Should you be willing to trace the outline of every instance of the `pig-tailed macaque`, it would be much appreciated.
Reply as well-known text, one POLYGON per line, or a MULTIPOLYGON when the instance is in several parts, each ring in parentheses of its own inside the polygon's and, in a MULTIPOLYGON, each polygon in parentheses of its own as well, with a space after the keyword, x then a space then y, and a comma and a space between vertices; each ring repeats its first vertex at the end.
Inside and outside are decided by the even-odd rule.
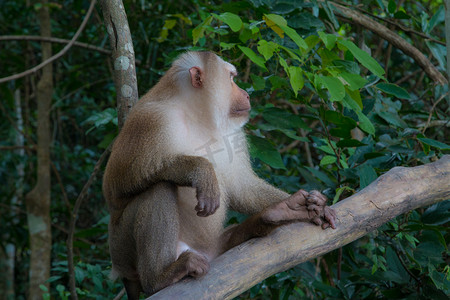
POLYGON ((256 176, 251 167, 244 133, 242 128, 248 119, 250 108, 249 95, 235 84, 234 78, 237 74, 236 68, 211 52, 188 52, 181 55, 155 86, 134 106, 114 144, 106 169, 103 182, 103 190, 111 216, 109 227, 109 245, 113 268, 123 281, 129 299, 138 299, 141 291, 149 295, 188 276, 199 277, 207 273, 211 260, 231 248, 254 237, 265 236, 278 226, 293 222, 311 222, 325 228, 330 227, 335 228, 335 212, 326 205, 326 198, 316 190, 310 193, 302 190, 290 195, 272 186, 256 176), (251 216, 240 225, 223 229, 228 208, 251 216))

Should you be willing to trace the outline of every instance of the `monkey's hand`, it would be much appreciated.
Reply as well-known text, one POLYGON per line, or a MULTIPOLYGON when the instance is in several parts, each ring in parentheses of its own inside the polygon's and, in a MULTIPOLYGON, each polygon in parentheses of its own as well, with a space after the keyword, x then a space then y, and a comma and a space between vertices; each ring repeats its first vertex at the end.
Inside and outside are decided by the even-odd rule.
POLYGON ((331 226, 334 230, 336 227, 335 221, 336 217, 336 214, 334 210, 328 206, 326 206, 327 198, 323 194, 316 190, 314 190, 309 193, 307 193, 306 198, 306 205, 308 210, 316 213, 317 217, 313 218, 311 221, 316 224, 320 226, 324 229, 331 226))
POLYGON ((201 185, 197 186, 197 199, 198 203, 195 207, 198 216, 205 217, 209 216, 216 212, 220 205, 220 192, 218 183, 214 173, 211 177, 203 181, 201 185))

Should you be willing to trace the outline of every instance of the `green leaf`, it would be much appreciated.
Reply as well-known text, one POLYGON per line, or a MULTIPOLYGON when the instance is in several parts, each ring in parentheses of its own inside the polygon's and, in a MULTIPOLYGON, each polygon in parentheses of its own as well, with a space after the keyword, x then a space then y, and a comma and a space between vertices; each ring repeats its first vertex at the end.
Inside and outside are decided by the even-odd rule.
POLYGON ((287 22, 285 18, 279 15, 273 14, 264 14, 264 17, 272 22, 278 26, 287 26, 287 22))
POLYGON ((446 58, 447 50, 445 46, 431 42, 428 42, 427 40, 426 44, 428 48, 429 48, 433 55, 439 63, 439 64, 441 67, 441 68, 445 69, 446 63, 446 58))
POLYGON ((396 1, 392 0, 389 0, 388 7, 388 12, 392 14, 396 11, 397 8, 396 1))
POLYGON ((265 109, 262 114, 263 118, 268 122, 278 128, 289 129, 298 129, 300 128, 310 130, 309 126, 302 120, 300 116, 293 114, 286 110, 281 109, 279 108, 271 107, 265 109))
POLYGON ((359 128, 365 132, 372 135, 375 135, 375 128, 371 121, 370 121, 364 113, 360 111, 361 112, 357 112, 358 117, 359 121, 359 128))
POLYGON ((221 42, 220 45, 221 49, 224 51, 234 48, 237 44, 238 43, 229 43, 221 42))
POLYGON ((332 204, 334 205, 339 199, 341 195, 344 191, 349 191, 353 193, 354 191, 353 189, 347 186, 344 186, 336 189, 336 193, 333 199, 332 204))
POLYGON ((264 78, 261 77, 254 74, 250 74, 250 76, 252 80, 252 85, 255 91, 262 90, 265 88, 265 82, 264 78))
POLYGON ((358 127, 365 132, 369 134, 374 135, 375 133, 375 128, 371 121, 369 119, 362 111, 362 104, 357 103, 354 99, 346 95, 343 100, 342 102, 344 106, 350 109, 351 109, 357 114, 359 121, 358 127))
POLYGON ((287 26, 280 26, 282 25, 278 26, 290 37, 299 48, 308 49, 308 46, 304 39, 293 29, 287 26))
POLYGON ((156 39, 158 43, 160 43, 166 40, 168 35, 168 31, 174 27, 176 25, 177 21, 172 19, 166 19, 162 29, 160 33, 160 36, 156 39))
POLYGON ((266 61, 270 59, 273 55, 275 51, 277 51, 279 46, 275 43, 270 41, 262 40, 261 39, 258 43, 257 49, 259 53, 263 55, 266 61))
POLYGON ((406 11, 400 10, 394 13, 394 18, 397 19, 409 19, 412 17, 405 12, 406 11))
POLYGON ((238 15, 228 12, 226 12, 220 15, 213 14, 214 17, 220 20, 225 23, 230 27, 233 32, 235 32, 239 31, 242 27, 243 23, 241 19, 238 15))
POLYGON ((333 24, 335 29, 337 30, 339 28, 339 24, 337 20, 335 15, 334 14, 333 9, 337 9, 332 5, 332 3, 327 1, 327 2, 324 3, 324 5, 322 5, 322 7, 326 13, 328 17, 333 24))
POLYGON ((288 26, 287 25, 287 21, 281 16, 274 14, 266 14, 263 16, 267 19, 266 21, 267 25, 273 29, 276 33, 282 37, 282 33, 283 32, 287 34, 294 42, 299 48, 308 49, 308 46, 306 42, 300 36, 296 31, 288 26), (274 27, 271 23, 275 24, 278 28, 274 27), (280 28, 282 31, 280 33, 280 28))
MULTIPOLYGON (((358 105, 360 109, 363 109, 363 104, 361 99, 361 95, 359 90, 352 91, 347 88, 346 89, 346 95, 344 98, 344 100, 346 100, 345 98, 350 98, 350 100, 358 105)), ((357 111, 356 109, 355 111, 357 111)))
POLYGON ((350 147, 358 147, 368 145, 354 139, 343 139, 337 143, 337 146, 341 148, 350 147))
POLYGON ((404 89, 394 84, 388 83, 380 83, 376 85, 376 87, 386 93, 394 96, 401 99, 411 99, 411 98, 408 92, 404 89))
POLYGON ((360 180, 360 189, 362 189, 364 188, 374 181, 378 177, 375 171, 372 166, 366 163, 366 164, 361 165, 358 169, 359 176, 360 180))
POLYGON ((212 20, 213 20, 213 16, 209 16, 201 23, 196 27, 194 28, 192 32, 193 38, 193 45, 196 45, 199 39, 203 37, 204 37, 205 27, 211 24, 212 20))
POLYGON ((450 150, 450 146, 442 142, 427 138, 418 138, 420 141, 428 145, 436 148, 442 150, 450 150))
POLYGON ((357 47, 353 42, 346 40, 338 40, 338 43, 343 46, 347 48, 352 54, 361 64, 372 72, 372 73, 381 78, 384 79, 383 75, 385 72, 383 68, 379 65, 377 61, 373 58, 366 52, 357 47))
POLYGON ((298 92, 298 91, 302 89, 304 85, 304 80, 302 74, 303 73, 301 67, 291 66, 288 69, 290 82, 292 89, 294 92, 295 96, 297 96, 298 92))
MULTIPOLYGON (((304 142, 309 143, 309 139, 305 137, 299 137, 296 132, 295 130, 285 129, 276 129, 284 134, 288 137, 292 139, 304 142)), ((312 129, 307 129, 310 130, 312 129)))
POLYGON ((351 132, 352 128, 349 126, 342 126, 338 127, 332 128, 329 130, 329 132, 332 136, 341 138, 346 139, 350 139, 351 137, 351 132))
POLYGON ((283 57, 279 56, 278 59, 280 64, 288 75, 289 75, 289 69, 288 65, 286 61, 283 57))
POLYGON ((253 62, 259 66, 266 71, 267 71, 267 69, 265 65, 265 60, 261 57, 254 53, 250 48, 238 45, 239 49, 253 62))
POLYGON ((327 110, 324 115, 325 120, 334 124, 341 125, 346 125, 352 128, 356 127, 356 123, 352 118, 345 116, 338 112, 337 111, 327 110))
POLYGON ((320 77, 323 83, 328 90, 330 94, 331 98, 330 100, 333 101, 339 101, 343 99, 345 95, 345 90, 344 86, 340 80, 334 77, 328 76, 322 76, 320 77))
POLYGON ((273 14, 264 14, 263 19, 268 27, 272 29, 276 34, 282 38, 284 38, 284 31, 280 28, 280 24, 282 26, 287 26, 287 21, 281 16, 273 14))
POLYGON ((252 157, 257 158, 274 168, 279 169, 286 169, 281 158, 281 155, 269 141, 263 138, 251 135, 249 135, 248 138, 250 146, 250 153, 252 157))
POLYGON ((318 32, 319 36, 324 43, 327 49, 330 50, 335 46, 337 38, 335 35, 331 34, 327 34, 321 31, 318 32))
POLYGON ((305 41, 308 46, 308 48, 304 51, 307 52, 308 52, 313 48, 320 42, 320 38, 319 37, 315 35, 311 35, 305 39, 305 41))
POLYGON ((326 144, 328 145, 323 145, 318 147, 318 149, 326 153, 331 155, 335 155, 335 153, 330 145, 326 144))
POLYGON ((278 76, 272 76, 268 78, 272 86, 271 90, 273 91, 274 90, 280 88, 288 88, 289 86, 289 84, 286 79, 278 76))
POLYGON ((436 25, 444 22, 445 20, 445 5, 441 5, 435 14, 432 16, 426 29, 426 33, 429 33, 436 25))
POLYGON ((332 62, 333 65, 338 67, 341 70, 350 73, 359 75, 361 71, 358 63, 354 61, 342 60, 336 60, 332 62))
POLYGON ((343 72, 338 75, 340 76, 349 84, 349 88, 351 91, 355 91, 360 89, 366 85, 368 81, 359 75, 346 72, 343 72))
POLYGON ((382 119, 383 119, 390 124, 396 126, 394 127, 407 128, 407 124, 396 114, 390 112, 384 111, 378 112, 378 114, 382 119))
POLYGON ((320 164, 321 166, 325 166, 336 162, 337 160, 338 159, 334 156, 327 155, 325 156, 321 159, 320 164))

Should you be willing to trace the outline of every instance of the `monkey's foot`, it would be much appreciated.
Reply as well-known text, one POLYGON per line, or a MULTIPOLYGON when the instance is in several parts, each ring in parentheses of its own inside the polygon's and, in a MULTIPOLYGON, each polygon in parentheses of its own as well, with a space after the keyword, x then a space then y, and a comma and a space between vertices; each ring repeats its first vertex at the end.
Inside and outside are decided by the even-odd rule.
POLYGON ((311 222, 322 227, 324 229, 329 227, 336 228, 335 223, 335 218, 336 216, 334 210, 324 204, 326 204, 326 197, 316 190, 310 193, 303 190, 300 190, 286 199, 278 203, 267 208, 262 214, 262 221, 273 224, 278 224, 287 223, 295 221, 306 222, 311 222))
POLYGON ((326 206, 327 200, 326 196, 316 190, 312 190, 306 197, 306 206, 309 211, 314 211, 317 215, 317 217, 313 218, 312 222, 320 226, 324 229, 331 226, 334 230, 336 227, 335 223, 336 215, 334 210, 328 206, 326 206))
POLYGON ((196 278, 200 277, 206 274, 209 270, 209 263, 205 256, 193 252, 187 251, 182 253, 178 259, 178 261, 183 262, 186 268, 186 275, 189 276, 196 278))

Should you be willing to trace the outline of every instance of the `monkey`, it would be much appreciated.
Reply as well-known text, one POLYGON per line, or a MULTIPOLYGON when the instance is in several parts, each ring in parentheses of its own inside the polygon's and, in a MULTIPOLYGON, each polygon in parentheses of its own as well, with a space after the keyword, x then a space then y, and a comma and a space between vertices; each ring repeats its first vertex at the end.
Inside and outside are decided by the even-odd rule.
POLYGON ((237 68, 211 52, 186 52, 178 57, 158 83, 134 105, 113 145, 103 178, 103 192, 110 213, 109 234, 108 240, 113 269, 122 279, 129 299, 138 299, 141 292, 150 295, 188 276, 196 278, 206 274, 213 259, 228 250, 252 238, 265 236, 280 225, 296 222, 311 222, 324 228, 336 228, 336 215, 333 209, 326 206, 327 198, 317 191, 308 192, 301 190, 291 195, 271 185, 256 175, 252 169, 243 127, 248 120, 251 107, 249 94, 235 83, 237 68), (226 215, 228 208, 250 216, 244 222, 224 229, 226 215))

